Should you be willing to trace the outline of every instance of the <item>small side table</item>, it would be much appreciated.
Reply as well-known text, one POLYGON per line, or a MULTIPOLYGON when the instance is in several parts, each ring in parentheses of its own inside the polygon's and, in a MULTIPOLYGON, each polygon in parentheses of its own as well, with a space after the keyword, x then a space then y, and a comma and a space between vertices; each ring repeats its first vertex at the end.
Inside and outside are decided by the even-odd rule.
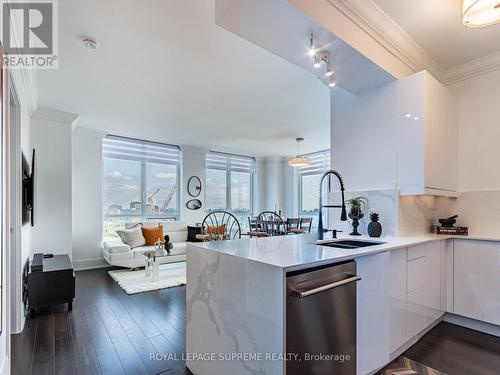
POLYGON ((72 303, 75 296, 75 274, 69 256, 65 255, 55 255, 51 258, 47 258, 43 259, 43 271, 33 271, 30 270, 25 281, 26 282, 28 306, 30 313, 30 317, 34 317, 36 308, 59 304, 67 303, 68 311, 72 311, 72 303))

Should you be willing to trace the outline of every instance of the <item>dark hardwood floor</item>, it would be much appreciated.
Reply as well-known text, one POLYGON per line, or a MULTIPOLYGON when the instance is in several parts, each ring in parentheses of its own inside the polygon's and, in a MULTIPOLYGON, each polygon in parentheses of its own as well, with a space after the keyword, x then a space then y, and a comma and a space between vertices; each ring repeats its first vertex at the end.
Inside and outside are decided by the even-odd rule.
POLYGON ((185 351, 185 286, 129 296, 107 275, 107 269, 76 272, 76 296, 73 306, 73 311, 68 313, 65 305, 41 312, 33 319, 27 319, 23 333, 12 336, 12 374, 18 375, 33 374, 164 374, 189 374, 181 357, 185 351), (157 353, 173 353, 168 357, 161 360, 152 360, 150 356, 157 353))
POLYGON ((403 356, 415 361, 450 375, 496 375, 500 374, 500 338, 451 324, 443 322, 430 331, 413 346, 404 353, 403 356))
MULTIPOLYGON (((33 319, 27 319, 24 330, 21 334, 12 336, 12 374, 18 375, 33 374, 173 374, 189 374, 181 357, 185 350, 185 286, 129 296, 107 275, 108 268, 88 271, 77 272, 76 296, 72 312, 66 312, 66 305, 42 312, 33 319), (173 354, 162 360, 152 360, 150 356, 157 353, 173 354)), ((500 338, 442 322, 402 355, 406 358, 450 375, 473 375, 500 374, 500 338)))

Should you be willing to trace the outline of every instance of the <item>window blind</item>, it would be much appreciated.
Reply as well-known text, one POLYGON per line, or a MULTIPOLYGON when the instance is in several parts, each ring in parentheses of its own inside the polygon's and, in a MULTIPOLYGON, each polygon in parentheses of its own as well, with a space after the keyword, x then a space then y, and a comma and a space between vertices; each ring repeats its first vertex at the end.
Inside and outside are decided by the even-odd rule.
POLYGON ((179 146, 140 140, 110 135, 108 135, 103 140, 103 158, 109 158, 142 161, 165 164, 179 165, 181 160, 181 151, 179 146))
POLYGON ((232 170, 230 171, 253 173, 255 170, 255 158, 246 156, 237 155, 215 152, 209 152, 206 157, 206 169, 232 170))
POLYGON ((326 170, 330 169, 330 150, 326 150, 324 151, 318 152, 305 155, 311 160, 311 164, 307 166, 301 167, 297 169, 299 175, 314 174, 323 174, 326 170))

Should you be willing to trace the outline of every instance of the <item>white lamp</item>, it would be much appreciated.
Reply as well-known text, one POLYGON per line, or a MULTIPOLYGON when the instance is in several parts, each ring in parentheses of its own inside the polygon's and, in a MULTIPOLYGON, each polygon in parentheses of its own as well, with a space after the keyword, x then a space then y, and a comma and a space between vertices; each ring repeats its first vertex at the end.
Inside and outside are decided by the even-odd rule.
POLYGON ((500 0, 463 0, 463 25, 470 28, 479 28, 495 24, 500 22, 500 0))
POLYGON ((297 152, 296 156, 288 160, 288 164, 292 167, 302 167, 310 165, 311 163, 310 159, 306 156, 300 155, 300 143, 304 141, 304 139, 302 138, 296 138, 297 146, 297 152))

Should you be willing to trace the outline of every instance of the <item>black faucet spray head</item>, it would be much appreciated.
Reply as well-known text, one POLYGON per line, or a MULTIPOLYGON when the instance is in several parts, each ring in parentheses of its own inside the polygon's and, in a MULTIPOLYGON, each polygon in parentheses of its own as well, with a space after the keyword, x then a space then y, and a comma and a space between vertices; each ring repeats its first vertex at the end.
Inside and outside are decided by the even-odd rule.
POLYGON ((341 212, 340 220, 343 221, 347 221, 347 217, 346 206, 344 205, 342 205, 341 212))

